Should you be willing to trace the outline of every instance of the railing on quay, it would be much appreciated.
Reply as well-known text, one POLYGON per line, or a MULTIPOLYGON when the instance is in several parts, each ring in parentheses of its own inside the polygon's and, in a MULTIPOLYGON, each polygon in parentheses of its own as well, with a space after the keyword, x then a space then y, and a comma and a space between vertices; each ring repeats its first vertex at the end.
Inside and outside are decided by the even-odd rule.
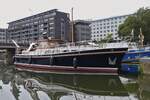
MULTIPOLYGON (((3 48, 5 47, 10 48, 8 47, 12 48, 16 48, 15 44, 10 42, 0 42, 0 47, 3 48)), ((24 47, 28 47, 30 45, 26 43, 18 43, 19 46, 24 47)))

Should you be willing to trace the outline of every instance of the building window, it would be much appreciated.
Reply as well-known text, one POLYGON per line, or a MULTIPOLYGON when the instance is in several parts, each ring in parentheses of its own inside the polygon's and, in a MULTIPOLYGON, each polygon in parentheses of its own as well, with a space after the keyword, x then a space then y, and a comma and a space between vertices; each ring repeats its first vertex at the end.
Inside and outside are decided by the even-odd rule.
POLYGON ((52 22, 48 24, 52 25, 55 23, 52 22))
POLYGON ((49 20, 54 20, 53 16, 52 18, 49 18, 49 20))
POLYGON ((50 29, 54 29, 54 27, 50 27, 49 29, 52 30, 50 29))

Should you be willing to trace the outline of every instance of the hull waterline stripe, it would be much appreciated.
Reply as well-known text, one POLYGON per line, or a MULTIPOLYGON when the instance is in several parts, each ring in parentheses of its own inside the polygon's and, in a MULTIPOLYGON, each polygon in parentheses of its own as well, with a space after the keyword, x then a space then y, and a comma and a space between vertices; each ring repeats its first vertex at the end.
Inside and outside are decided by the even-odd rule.
POLYGON ((118 68, 102 68, 104 67, 96 68, 90 67, 84 68, 86 67, 80 67, 76 68, 67 66, 68 67, 60 66, 55 67, 57 66, 50 66, 46 65, 48 66, 44 65, 45 66, 42 65, 28 64, 15 63, 15 64, 17 68, 25 69, 29 70, 28 69, 35 71, 33 70, 37 71, 35 70, 40 71, 49 71, 56 72, 54 71, 59 72, 81 72, 86 73, 84 72, 89 73, 117 73, 118 72, 118 68))

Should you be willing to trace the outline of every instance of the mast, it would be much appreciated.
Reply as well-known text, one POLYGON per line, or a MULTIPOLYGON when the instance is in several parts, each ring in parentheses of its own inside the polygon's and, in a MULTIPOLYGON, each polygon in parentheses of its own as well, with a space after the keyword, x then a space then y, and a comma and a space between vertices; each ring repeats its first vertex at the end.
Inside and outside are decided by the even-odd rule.
POLYGON ((71 9, 71 28, 72 26, 71 31, 71 40, 73 44, 74 41, 74 28, 73 15, 73 6, 71 9))
POLYGON ((140 28, 139 40, 141 47, 143 47, 144 37, 143 32, 142 34, 142 29, 140 28))

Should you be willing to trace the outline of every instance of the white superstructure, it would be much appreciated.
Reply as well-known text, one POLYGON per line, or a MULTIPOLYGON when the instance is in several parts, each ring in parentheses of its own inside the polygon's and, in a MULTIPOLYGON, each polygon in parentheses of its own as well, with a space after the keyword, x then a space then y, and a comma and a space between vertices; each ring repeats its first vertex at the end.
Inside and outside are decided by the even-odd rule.
MULTIPOLYGON (((42 49, 38 49, 31 51, 33 50, 29 51, 28 50, 21 52, 23 53, 18 55, 48 55, 55 54, 64 53, 75 52, 79 52, 89 50, 94 50, 103 49, 107 49, 122 48, 128 48, 128 44, 126 42, 112 43, 105 43, 97 44, 90 42, 86 42, 86 44, 84 44, 84 43, 80 45, 76 45, 71 43, 63 44, 64 45, 59 45, 53 48, 42 49)), ((33 47, 29 47, 30 49, 33 47)))

